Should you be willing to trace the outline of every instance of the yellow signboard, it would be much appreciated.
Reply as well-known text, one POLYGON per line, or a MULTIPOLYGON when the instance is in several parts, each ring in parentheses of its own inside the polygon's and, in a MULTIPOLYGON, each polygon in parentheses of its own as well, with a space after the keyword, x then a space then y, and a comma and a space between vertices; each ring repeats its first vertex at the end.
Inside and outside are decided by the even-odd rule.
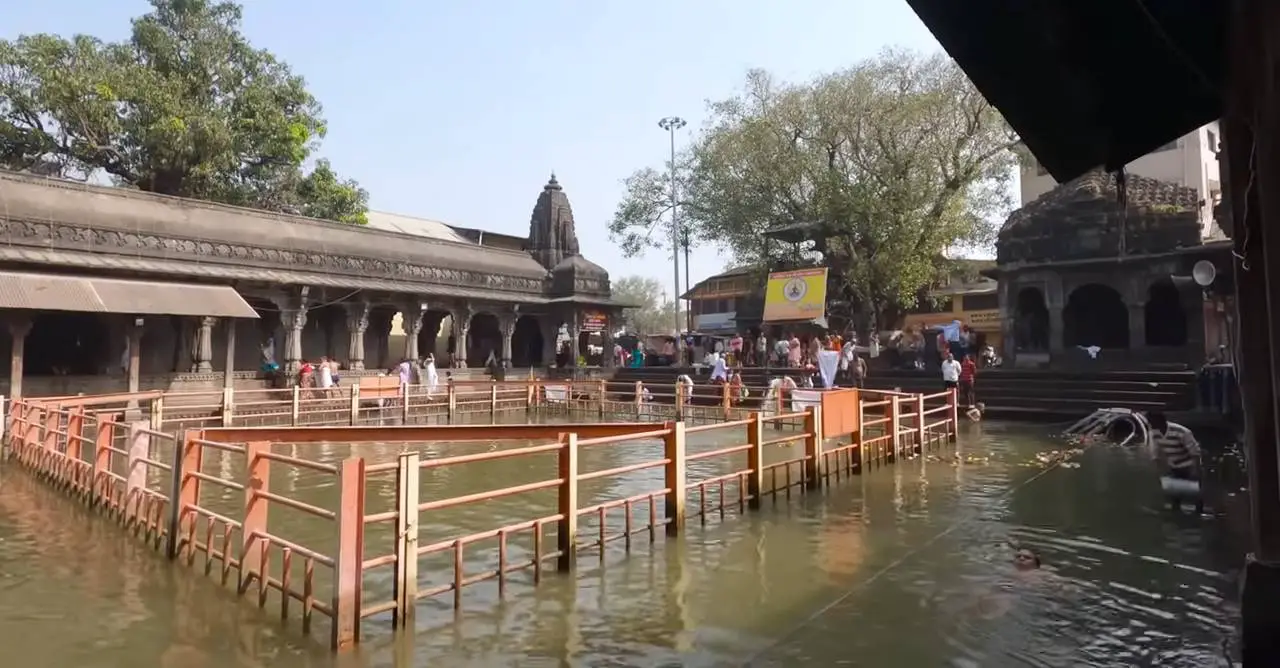
POLYGON ((768 276, 763 315, 764 322, 810 320, 825 317, 828 268, 815 268, 773 273, 768 276))

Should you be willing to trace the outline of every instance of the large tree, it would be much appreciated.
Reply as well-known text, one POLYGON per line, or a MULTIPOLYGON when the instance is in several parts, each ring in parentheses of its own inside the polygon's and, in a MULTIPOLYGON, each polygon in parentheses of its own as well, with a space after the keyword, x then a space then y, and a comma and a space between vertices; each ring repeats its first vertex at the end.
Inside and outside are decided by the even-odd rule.
POLYGON ((623 323, 628 332, 636 334, 655 334, 671 332, 678 312, 678 305, 668 298, 660 282, 652 278, 641 276, 627 276, 611 281, 612 296, 616 301, 636 305, 623 311, 623 323))
POLYGON ((977 91, 954 62, 944 56, 890 50, 848 69, 801 84, 782 84, 763 71, 749 72, 744 90, 735 97, 710 104, 708 122, 674 166, 640 170, 626 180, 627 194, 619 205, 609 231, 629 255, 664 245, 671 235, 669 181, 673 168, 679 185, 680 221, 698 241, 730 254, 740 263, 763 268, 779 266, 780 261, 821 263, 833 269, 832 302, 864 326, 891 326, 925 289, 953 269, 948 258, 960 250, 989 244, 995 230, 991 222, 1007 210, 1009 186, 1015 163, 1015 139, 1001 116, 977 91), (764 230, 778 225, 803 225, 814 231, 800 254, 780 243, 765 243, 764 230))
POLYGON ((240 31, 241 9, 236 3, 211 0, 152 0, 153 12, 134 20, 129 40, 112 44, 87 36, 28 35, 0 43, 0 167, 78 178, 104 174, 118 185, 153 192, 320 217, 350 223, 364 223, 368 196, 354 181, 340 179, 326 161, 318 161, 310 173, 304 169, 326 131, 319 103, 307 90, 304 81, 270 53, 253 47, 240 31))

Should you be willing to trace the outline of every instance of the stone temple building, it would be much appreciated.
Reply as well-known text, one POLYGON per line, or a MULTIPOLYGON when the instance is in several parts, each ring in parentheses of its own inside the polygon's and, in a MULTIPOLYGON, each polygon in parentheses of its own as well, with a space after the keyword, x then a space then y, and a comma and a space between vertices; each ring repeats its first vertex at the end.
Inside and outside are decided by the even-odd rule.
POLYGON ((598 333, 610 348, 611 325, 622 306, 611 299, 609 273, 581 256, 570 202, 554 175, 535 199, 527 239, 373 212, 368 226, 356 226, 0 171, 0 314, 8 325, 0 330, 0 366, 0 394, 37 396, 163 388, 182 389, 263 385, 263 364, 272 360, 288 372, 323 355, 341 362, 344 376, 371 374, 429 351, 447 351, 439 366, 482 367, 491 354, 507 367, 539 367, 553 364, 561 331, 581 347, 590 333, 598 333), (391 349, 391 322, 399 314, 404 330, 401 345, 391 349))
POLYGON ((1229 311, 1221 297, 1233 291, 1229 242, 1215 226, 1206 233, 1199 213, 1204 205, 1195 189, 1131 174, 1119 186, 1114 175, 1095 171, 1056 187, 1010 215, 997 236, 997 267, 986 274, 998 279, 1006 365, 1082 370, 1184 368, 1198 366, 1217 345, 1226 341, 1229 311), (1219 273, 1207 290, 1191 281, 1192 267, 1200 260, 1211 260, 1219 273))

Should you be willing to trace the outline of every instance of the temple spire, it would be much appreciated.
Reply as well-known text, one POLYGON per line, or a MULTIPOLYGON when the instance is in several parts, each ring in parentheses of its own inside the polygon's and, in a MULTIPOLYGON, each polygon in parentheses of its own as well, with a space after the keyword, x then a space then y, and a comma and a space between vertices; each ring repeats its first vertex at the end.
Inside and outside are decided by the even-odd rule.
POLYGON ((549 270, 559 264, 563 259, 580 253, 571 206, 553 171, 539 196, 532 212, 528 242, 528 250, 539 263, 549 270))

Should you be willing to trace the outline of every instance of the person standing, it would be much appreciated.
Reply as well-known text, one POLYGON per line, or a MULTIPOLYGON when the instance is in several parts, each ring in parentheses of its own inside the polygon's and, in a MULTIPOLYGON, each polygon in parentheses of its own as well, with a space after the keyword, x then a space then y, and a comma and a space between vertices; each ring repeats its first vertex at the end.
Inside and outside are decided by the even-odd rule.
POLYGON ((864 387, 868 371, 867 362, 864 358, 855 351, 850 365, 854 387, 861 389, 864 387))
POLYGON ((1151 440, 1156 456, 1163 460, 1167 475, 1174 478, 1186 480, 1200 480, 1200 447, 1191 430, 1180 424, 1168 421, 1162 411, 1152 411, 1147 414, 1147 420, 1152 429, 1151 440))
POLYGON ((956 361, 950 351, 943 352, 943 360, 941 364, 941 371, 944 387, 949 390, 958 387, 961 371, 961 367, 960 363, 956 361))
POLYGON ((961 364, 958 380, 959 380, 959 399, 966 408, 971 409, 975 407, 975 396, 976 364, 972 355, 965 355, 964 360, 961 364))

